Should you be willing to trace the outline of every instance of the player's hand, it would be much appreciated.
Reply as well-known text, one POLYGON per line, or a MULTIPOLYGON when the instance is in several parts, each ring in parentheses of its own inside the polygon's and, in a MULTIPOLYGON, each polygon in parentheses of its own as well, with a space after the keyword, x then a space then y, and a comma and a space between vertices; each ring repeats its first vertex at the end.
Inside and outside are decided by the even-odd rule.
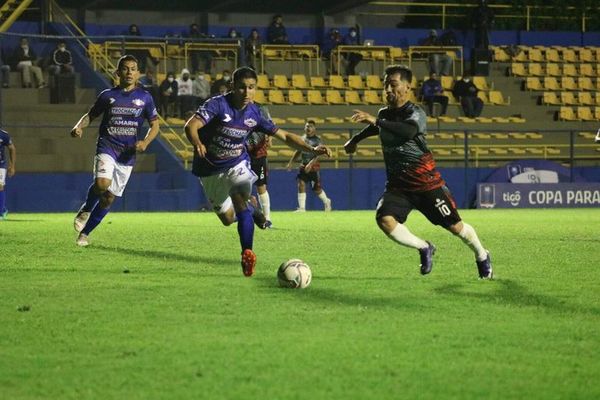
POLYGON ((327 157, 331 157, 332 153, 330 149, 328 147, 321 145, 320 145, 312 149, 314 153, 314 154, 318 156, 321 155, 326 155, 327 157))
POLYGON ((354 114, 350 117, 353 122, 362 123, 368 123, 374 125, 375 125, 376 121, 376 117, 366 112, 359 110, 353 110, 354 114))
POLYGON ((194 152, 201 158, 205 158, 206 156, 206 147, 201 143, 195 146, 194 147, 194 152))
POLYGON ((291 171, 292 170, 292 166, 291 163, 288 163, 286 166, 287 171, 291 171))
POLYGON ((10 177, 14 176, 15 172, 15 170, 14 166, 9 166, 7 170, 7 174, 9 178, 10 177))
POLYGON ((305 173, 309 173, 312 169, 313 167, 313 163, 312 161, 310 162, 304 166, 304 171, 305 173))
POLYGON ((81 138, 83 133, 83 129, 79 128, 73 128, 70 133, 70 135, 74 138, 81 138))
POLYGON ((136 152, 142 153, 143 152, 147 149, 148 144, 144 141, 143 140, 141 141, 137 141, 135 145, 135 148, 136 152))
POLYGON ((355 153, 357 148, 357 144, 353 141, 350 138, 344 145, 344 149, 346 153, 347 154, 351 154, 355 153))

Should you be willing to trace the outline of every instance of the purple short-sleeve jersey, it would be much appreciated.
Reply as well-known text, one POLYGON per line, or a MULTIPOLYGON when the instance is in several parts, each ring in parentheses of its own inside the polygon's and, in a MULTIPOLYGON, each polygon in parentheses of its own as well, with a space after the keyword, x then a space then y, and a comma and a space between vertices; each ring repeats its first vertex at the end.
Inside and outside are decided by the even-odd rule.
POLYGON ((6 131, 0 129, 0 168, 6 168, 7 161, 5 157, 5 148, 13 143, 10 137, 6 131))
POLYGON ((125 165, 135 165, 135 145, 145 120, 150 122, 156 120, 158 116, 154 102, 149 92, 139 87, 129 91, 125 91, 118 86, 101 92, 88 114, 92 119, 104 114, 100 126, 96 154, 108 154, 118 162, 125 165))
POLYGON ((200 139, 207 149, 206 158, 200 158, 195 154, 192 171, 197 176, 208 176, 223 172, 244 160, 249 160, 245 142, 252 132, 257 131, 273 136, 279 128, 272 122, 269 116, 264 114, 257 105, 251 103, 242 109, 237 109, 232 106, 232 93, 211 97, 196 111, 196 117, 203 121, 204 125, 199 131, 200 139))

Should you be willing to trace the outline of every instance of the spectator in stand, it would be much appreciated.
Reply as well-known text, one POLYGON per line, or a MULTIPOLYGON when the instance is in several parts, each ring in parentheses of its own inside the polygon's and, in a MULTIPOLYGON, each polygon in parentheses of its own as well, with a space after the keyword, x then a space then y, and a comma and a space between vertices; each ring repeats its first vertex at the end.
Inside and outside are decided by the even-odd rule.
POLYGON ((331 28, 328 35, 325 39, 322 46, 322 58, 329 61, 327 74, 333 74, 335 75, 339 74, 338 67, 338 60, 336 48, 338 45, 342 43, 342 38, 338 29, 336 28, 331 28))
POLYGON ((225 87, 225 92, 229 91, 231 87, 231 74, 229 70, 223 70, 222 75, 223 76, 219 79, 215 80, 211 87, 211 96, 213 96, 219 94, 223 94, 222 91, 222 87, 225 87))
MULTIPOLYGON (((430 53, 428 57, 429 61, 429 72, 438 75, 449 76, 451 75, 452 61, 453 63, 452 57, 444 52, 434 53, 430 53)), ((438 38, 436 29, 431 29, 428 37, 424 39, 421 43, 422 46, 427 46, 440 47, 444 45, 438 38)))
POLYGON ((249 35, 246 39, 245 45, 246 53, 246 64, 254 69, 257 64, 258 57, 260 56, 260 52, 261 40, 260 35, 257 29, 253 28, 249 35))
POLYGON ((185 114, 189 111, 195 110, 195 99, 193 95, 193 81, 190 76, 190 72, 187 68, 183 68, 181 72, 180 78, 177 79, 178 90, 178 94, 179 116, 183 119, 185 114))
POLYGON ((4 88, 8 88, 9 86, 10 80, 9 82, 10 74, 10 67, 9 65, 5 63, 2 49, 0 49, 0 70, 2 87, 4 88))
MULTIPOLYGON (((347 62, 346 71, 346 75, 356 75, 355 69, 358 64, 363 58, 361 54, 357 52, 347 52, 343 54, 347 62)), ((358 32, 355 27, 351 27, 348 32, 343 39, 343 45, 348 45, 357 46, 361 44, 358 36, 358 32)))
MULTIPOLYGON (((196 106, 194 109, 197 109, 204 101, 210 97, 210 85, 205 76, 203 72, 199 72, 196 78, 193 83, 193 94, 196 106)), ((188 117, 186 120, 190 118, 188 117)))
POLYGON ((466 117, 474 118, 480 116, 483 108, 483 102, 477 95, 478 89, 471 80, 470 72, 469 74, 466 70, 461 80, 456 81, 452 91, 454 96, 461 104, 464 113, 466 117))
POLYGON ((160 98, 159 93, 159 88, 156 79, 154 75, 154 71, 148 67, 145 74, 139 78, 138 83, 146 90, 150 93, 154 100, 155 104, 160 104, 159 101, 160 98))
POLYGON ((236 39, 241 38, 241 36, 236 29, 232 27, 233 28, 230 28, 226 37, 232 39, 236 39))
POLYGON ((24 37, 20 39, 20 45, 15 49, 13 57, 16 64, 16 68, 22 75, 22 83, 23 87, 32 87, 32 81, 31 74, 35 77, 37 87, 42 88, 46 87, 41 68, 36 65, 38 61, 37 56, 34 51, 29 45, 29 40, 24 37))
POLYGON ((48 68, 49 73, 52 75, 56 75, 60 73, 70 74, 74 72, 74 68, 72 62, 72 56, 70 51, 66 49, 66 44, 63 40, 57 44, 57 47, 53 53, 52 57, 51 64, 48 68))
MULTIPOLYGON (((190 52, 192 71, 193 73, 197 73, 198 71, 202 70, 211 75, 213 56, 212 51, 208 50, 192 50, 190 52), (202 67, 200 67, 200 63, 203 63, 202 67)), ((202 32, 201 32, 197 24, 193 22, 190 26, 189 34, 187 36, 191 39, 205 39, 212 37, 202 32)))
POLYGON ((176 107, 178 92, 178 84, 176 80, 173 72, 168 72, 166 79, 161 83, 159 88, 160 94, 160 113, 165 119, 169 117, 176 117, 175 109, 176 107))
POLYGON ((424 82, 422 86, 421 91, 423 102, 427 107, 428 115, 433 115, 433 104, 438 102, 441 106, 441 109, 439 115, 445 115, 447 110, 448 102, 448 97, 443 94, 443 89, 441 83, 438 79, 437 74, 431 73, 429 79, 424 82))
POLYGON ((269 44, 290 44, 288 38, 287 34, 286 29, 283 24, 283 17, 280 15, 275 15, 270 26, 268 27, 267 34, 267 40, 269 44))
MULTIPOLYGON (((126 49, 125 53, 132 55, 138 60, 139 66, 139 70, 142 74, 146 71, 146 67, 148 58, 150 58, 155 65, 159 64, 159 60, 152 57, 148 49, 135 48, 133 49, 126 49)), ((143 41, 141 32, 136 24, 131 24, 129 27, 127 41, 132 42, 141 42, 143 41)))

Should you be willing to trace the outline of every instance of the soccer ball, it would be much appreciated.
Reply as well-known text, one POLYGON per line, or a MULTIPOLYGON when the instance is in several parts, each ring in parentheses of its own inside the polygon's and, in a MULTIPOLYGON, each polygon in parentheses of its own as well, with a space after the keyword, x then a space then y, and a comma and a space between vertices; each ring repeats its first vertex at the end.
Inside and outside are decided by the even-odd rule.
POLYGON ((303 261, 299 259, 290 259, 280 265, 277 274, 278 281, 280 286, 288 288, 306 288, 311 284, 312 274, 310 267, 303 261))

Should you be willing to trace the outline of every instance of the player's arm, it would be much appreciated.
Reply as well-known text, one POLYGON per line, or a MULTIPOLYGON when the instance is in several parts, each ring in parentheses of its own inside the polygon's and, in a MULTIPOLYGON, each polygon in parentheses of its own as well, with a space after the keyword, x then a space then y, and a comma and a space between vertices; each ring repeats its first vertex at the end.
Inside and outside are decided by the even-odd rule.
POLYGON ((12 177, 15 173, 16 159, 16 146, 12 143, 7 146, 8 147, 10 159, 9 159, 7 172, 8 176, 8 177, 12 177))
POLYGON ((369 125, 364 128, 357 134, 351 137, 344 145, 344 149, 347 154, 351 154, 355 152, 357 147, 358 143, 365 139, 369 137, 379 135, 379 128, 375 124, 377 118, 368 113, 364 112, 360 110, 354 110, 354 113, 351 118, 353 122, 362 123, 368 123, 369 125))
POLYGON ((89 112, 88 112, 81 117, 72 129, 70 133, 71 136, 75 138, 81 138, 83 133, 83 129, 89 126, 93 118, 91 117, 89 112))
POLYGON ((292 169, 292 167, 293 163, 297 161, 301 153, 299 150, 296 150, 289 161, 286 167, 288 171, 292 169))
POLYGON ((284 142, 290 147, 296 150, 307 152, 311 152, 316 155, 327 155, 329 158, 331 155, 331 150, 325 146, 320 145, 313 148, 313 147, 309 145, 302 139, 298 136, 279 128, 273 136, 284 142))
POLYGON ((156 138, 159 132, 159 124, 158 117, 150 122, 150 127, 148 130, 146 135, 143 140, 137 141, 135 146, 136 148, 136 152, 144 152, 147 148, 150 143, 156 138))
POLYGON ((192 144, 197 155, 204 158, 206 154, 206 148, 200 139, 199 135, 199 131, 204 125, 204 121, 195 115, 189 118, 184 128, 187 139, 192 144))

